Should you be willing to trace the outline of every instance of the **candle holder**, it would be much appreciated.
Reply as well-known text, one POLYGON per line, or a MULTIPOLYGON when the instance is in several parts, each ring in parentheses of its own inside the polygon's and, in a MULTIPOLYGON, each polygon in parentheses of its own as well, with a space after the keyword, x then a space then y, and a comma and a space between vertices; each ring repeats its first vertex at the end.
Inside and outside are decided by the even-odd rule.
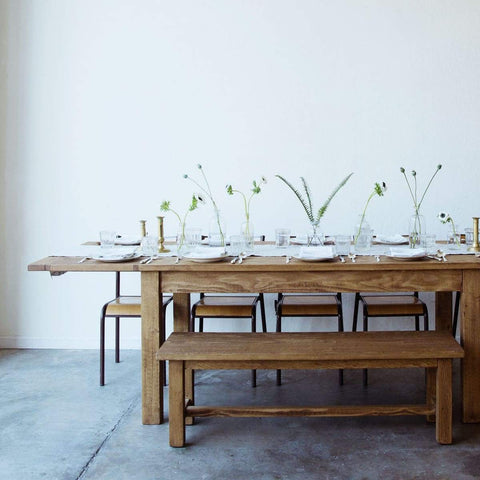
POLYGON ((140 220, 140 226, 141 234, 141 238, 145 238, 143 237, 147 236, 146 229, 146 220, 140 220))
POLYGON ((166 253, 170 252, 170 250, 165 248, 164 245, 164 240, 165 242, 164 235, 164 217, 162 216, 158 216, 158 221, 159 235, 159 242, 158 253, 166 253))
POLYGON ((479 217, 473 217, 473 242, 472 246, 468 248, 468 251, 476 252, 480 252, 479 235, 479 217))

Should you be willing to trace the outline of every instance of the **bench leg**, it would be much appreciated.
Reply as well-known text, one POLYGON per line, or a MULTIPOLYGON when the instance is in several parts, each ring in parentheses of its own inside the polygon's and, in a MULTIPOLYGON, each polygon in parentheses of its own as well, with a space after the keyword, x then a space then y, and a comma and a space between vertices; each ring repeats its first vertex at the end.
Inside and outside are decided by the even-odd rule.
POLYGON ((438 443, 443 444, 452 444, 452 359, 439 359, 438 362, 436 386, 436 393, 437 397, 436 408, 436 438, 438 443))
MULTIPOLYGON (((437 368, 426 368, 426 403, 428 408, 432 409, 436 409, 436 388, 437 368)), ((426 415, 427 422, 434 423, 436 420, 436 414, 426 415)))
POLYGON ((170 447, 184 447, 185 443, 185 390, 184 361, 169 361, 169 425, 170 447))

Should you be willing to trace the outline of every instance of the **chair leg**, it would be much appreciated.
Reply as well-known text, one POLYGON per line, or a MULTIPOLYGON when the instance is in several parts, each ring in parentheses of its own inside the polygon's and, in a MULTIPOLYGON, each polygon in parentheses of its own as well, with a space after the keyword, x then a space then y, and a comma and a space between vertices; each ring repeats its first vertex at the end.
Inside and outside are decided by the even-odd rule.
POLYGON ((259 294, 260 303, 260 307, 262 324, 262 330, 263 332, 267 332, 266 321, 265 307, 264 298, 264 294, 262 293, 259 294))
POLYGON ((105 321, 106 305, 102 309, 100 320, 100 386, 104 386, 105 382, 105 321))
MULTIPOLYGON (((368 331, 368 314, 366 306, 364 304, 363 313, 363 331, 368 331)), ((363 384, 364 386, 368 386, 368 369, 364 369, 363 372, 363 384)))
MULTIPOLYGON (((341 304, 340 304, 339 308, 338 319, 338 329, 339 333, 344 331, 343 312, 341 304)), ((339 375, 339 384, 342 385, 344 384, 344 371, 345 370, 341 369, 338 371, 339 375)))
MULTIPOLYGON (((281 320, 282 319, 281 314, 277 313, 276 330, 276 332, 280 332, 282 331, 281 320)), ((279 387, 282 383, 282 378, 281 380, 282 372, 280 369, 277 369, 276 374, 276 383, 279 387)))
MULTIPOLYGON (((252 312, 251 329, 252 333, 255 333, 256 331, 256 306, 252 312)), ((252 370, 251 373, 251 382, 252 388, 255 388, 256 386, 256 370, 252 370)))
POLYGON ((115 362, 118 363, 120 362, 120 317, 115 317, 115 362))
POLYGON ((352 326, 352 330, 353 332, 357 331, 357 327, 358 313, 360 297, 360 293, 357 292, 355 295, 354 305, 354 309, 352 326))
POLYGON ((419 316, 417 314, 415 317, 415 330, 418 331, 420 330, 419 316))
POLYGON ((455 302, 454 307, 454 315, 452 327, 452 333, 455 338, 456 336, 457 327, 458 321, 459 310, 460 304, 461 292, 456 292, 455 302))
POLYGON ((203 319, 204 321, 203 317, 200 317, 199 320, 199 332, 203 332, 204 324, 203 319))

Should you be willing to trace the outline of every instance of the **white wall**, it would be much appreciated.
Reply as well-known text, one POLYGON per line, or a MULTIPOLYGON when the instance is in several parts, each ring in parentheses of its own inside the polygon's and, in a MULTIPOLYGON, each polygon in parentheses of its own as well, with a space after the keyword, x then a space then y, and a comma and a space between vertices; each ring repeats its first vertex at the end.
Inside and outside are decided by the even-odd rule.
MULTIPOLYGON (((2 181, 2 229, 0 305, 0 347, 97 347, 99 307, 114 293, 112 274, 68 274, 51 280, 47 274, 26 272, 28 263, 95 237, 105 226, 126 233, 138 233, 138 220, 145 217, 152 230, 163 198, 184 209, 193 190, 182 174, 197 174, 196 163, 203 164, 232 231, 243 221, 240 199, 223 193, 226 182, 247 190, 252 179, 265 174, 270 181, 253 204, 253 222, 270 236, 276 226, 307 227, 303 212, 293 195, 274 176, 277 172, 294 181, 301 175, 308 179, 318 206, 346 173, 356 173, 325 214, 323 230, 330 233, 349 232, 375 182, 385 180, 390 187, 385 197, 373 200, 367 216, 377 232, 405 232, 412 206, 399 166, 416 170, 422 187, 440 162, 443 166, 423 204, 429 230, 443 236, 445 232, 434 216, 440 210, 448 210, 462 229, 471 224, 471 216, 480 214, 478 189, 480 140, 480 3, 475 0, 428 1, 424 0, 234 1, 20 0, 0 0, 0 145, 2 181)), ((122 339, 126 346, 139 346, 139 324, 126 321, 122 339)), ((192 215, 192 223, 208 228, 209 208, 192 215)), ((129 277, 129 291, 139 292, 138 278, 129 277)), ((175 233, 175 221, 167 217, 167 234, 175 233)))

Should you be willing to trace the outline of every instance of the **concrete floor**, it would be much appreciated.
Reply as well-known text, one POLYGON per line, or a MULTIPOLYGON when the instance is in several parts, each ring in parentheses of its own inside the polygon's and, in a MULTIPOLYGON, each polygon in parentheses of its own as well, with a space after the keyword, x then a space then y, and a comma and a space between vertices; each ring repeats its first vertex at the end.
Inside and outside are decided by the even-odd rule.
MULTIPOLYGON (((168 446, 168 423, 157 426, 142 426, 141 421, 140 370, 140 351, 124 351, 121 364, 114 364, 112 351, 107 356, 107 386, 98 387, 98 356, 96 351, 22 350, 0 350, 0 478, 12 480, 59 479, 166 479, 170 480, 235 479, 349 479, 444 479, 467 480, 480 478, 480 425, 463 425, 459 418, 459 398, 455 395, 454 416, 454 445, 442 447, 436 443, 434 427, 417 417, 224 419, 206 417, 187 429, 187 448, 173 449, 168 446)), ((309 404, 394 403, 423 401, 424 373, 417 370, 370 371, 370 386, 362 388, 361 371, 345 371, 345 386, 339 387, 336 371, 302 372, 284 372, 284 385, 276 387, 274 372, 259 371, 257 389, 250 388, 250 372, 202 372, 197 375, 197 403, 234 404, 300 404, 306 397, 309 404)), ((455 391, 458 392, 458 363, 455 367, 455 391)))

